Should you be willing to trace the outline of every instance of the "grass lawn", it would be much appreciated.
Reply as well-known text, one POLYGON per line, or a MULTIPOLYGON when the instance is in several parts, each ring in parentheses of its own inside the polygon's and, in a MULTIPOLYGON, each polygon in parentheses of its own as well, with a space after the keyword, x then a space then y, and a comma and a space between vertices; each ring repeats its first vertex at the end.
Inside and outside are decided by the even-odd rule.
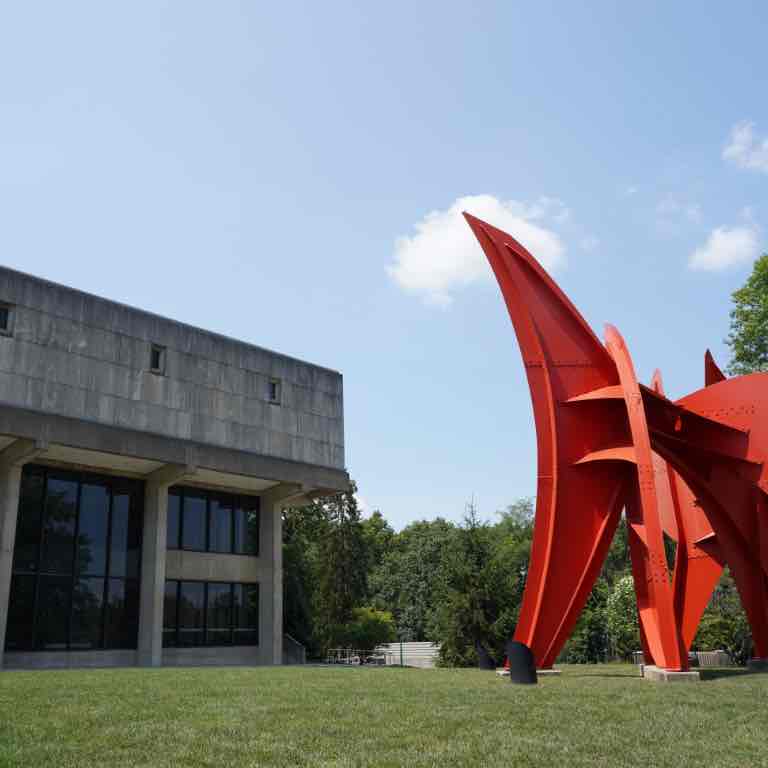
POLYGON ((490 673, 471 670, 418 670, 314 667, 7 672, 0 674, 0 766, 65 768, 69 766, 354 766, 672 766, 737 766, 744 768, 768 767, 768 675, 727 674, 696 684, 655 684, 638 679, 632 666, 566 666, 560 678, 542 678, 538 686, 514 686, 490 673))

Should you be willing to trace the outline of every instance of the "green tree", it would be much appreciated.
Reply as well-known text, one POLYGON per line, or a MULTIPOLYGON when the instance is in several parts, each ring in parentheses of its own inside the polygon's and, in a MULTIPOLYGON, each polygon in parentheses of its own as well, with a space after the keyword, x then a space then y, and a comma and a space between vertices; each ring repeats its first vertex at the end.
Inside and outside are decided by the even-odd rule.
POLYGON ((434 623, 434 611, 444 600, 447 588, 446 572, 449 550, 456 535, 456 525, 438 517, 435 521, 418 521, 409 525, 400 532, 394 535, 380 562, 372 568, 369 577, 371 601, 375 607, 392 612, 396 623, 398 638, 405 641, 423 641, 429 639, 429 629, 434 623))
POLYGON ((342 645, 359 650, 372 651, 376 646, 386 643, 393 642, 396 638, 395 624, 391 612, 381 611, 367 607, 353 609, 353 619, 338 631, 342 645))
POLYGON ((319 570, 319 542, 323 540, 329 527, 325 508, 320 504, 313 504, 305 507, 285 509, 283 514, 284 627, 286 632, 304 645, 311 657, 319 653, 317 619, 317 590, 319 570))
POLYGON ((367 595, 367 573, 368 559, 362 523, 355 495, 356 488, 353 484, 350 489, 315 503, 320 506, 327 519, 327 527, 319 544, 318 560, 317 625, 321 646, 325 649, 338 643, 343 639, 338 635, 344 633, 340 628, 352 621, 354 609, 360 605, 367 595))
POLYGON ((518 618, 521 600, 528 568, 531 539, 531 504, 529 499, 510 506, 498 516, 502 519, 494 525, 480 521, 473 506, 469 505, 463 524, 458 528, 454 543, 447 553, 446 564, 447 592, 435 615, 429 638, 441 644, 440 659, 442 664, 452 666, 469 666, 478 663, 480 649, 498 662, 503 658, 506 644, 513 634, 518 618))
POLYGON ((606 600, 605 615, 610 655, 624 659, 634 651, 641 648, 636 598, 633 578, 630 574, 617 579, 606 600))
POLYGON ((701 621, 692 645, 694 650, 725 650, 737 664, 745 664, 751 655, 752 647, 751 631, 733 579, 726 569, 715 590, 701 621))
POLYGON ((380 567, 392 548, 395 537, 395 532, 379 510, 375 510, 370 517, 363 519, 361 523, 367 558, 367 570, 369 577, 374 570, 380 567))
POLYGON ((733 292, 732 297, 733 307, 730 313, 730 332, 726 340, 732 352, 732 358, 728 368, 729 373, 736 375, 768 370, 768 253, 756 260, 751 274, 743 287, 733 292))
POLYGON ((609 586, 603 578, 598 578, 590 594, 573 631, 560 654, 560 659, 568 663, 598 663, 606 660, 608 652, 608 639, 606 625, 606 605, 609 594, 609 586))

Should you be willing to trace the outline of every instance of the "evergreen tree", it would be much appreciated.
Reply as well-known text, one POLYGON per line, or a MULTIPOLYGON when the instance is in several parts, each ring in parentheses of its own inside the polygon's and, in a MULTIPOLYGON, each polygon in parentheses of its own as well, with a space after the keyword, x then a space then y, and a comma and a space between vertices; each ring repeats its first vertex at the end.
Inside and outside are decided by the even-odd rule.
POLYGON ((367 595, 367 576, 368 558, 363 528, 353 486, 348 490, 315 503, 325 512, 328 527, 319 545, 318 562, 317 623, 321 645, 325 648, 331 647, 342 640, 345 634, 344 627, 353 621, 355 608, 359 607, 367 595))

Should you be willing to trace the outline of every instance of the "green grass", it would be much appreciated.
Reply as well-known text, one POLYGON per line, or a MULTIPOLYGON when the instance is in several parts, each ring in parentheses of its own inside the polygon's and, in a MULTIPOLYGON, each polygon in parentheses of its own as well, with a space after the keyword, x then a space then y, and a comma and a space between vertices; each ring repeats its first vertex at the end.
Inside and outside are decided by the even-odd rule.
POLYGON ((416 670, 348 668, 253 668, 8 672, 0 674, 0 766, 68 767, 147 766, 410 766, 544 766, 562 768, 577 766, 737 766, 744 768, 768 767, 768 675, 727 674, 696 684, 655 684, 640 680, 631 666, 566 666, 560 678, 543 678, 538 686, 514 686, 490 673, 471 670, 416 670))

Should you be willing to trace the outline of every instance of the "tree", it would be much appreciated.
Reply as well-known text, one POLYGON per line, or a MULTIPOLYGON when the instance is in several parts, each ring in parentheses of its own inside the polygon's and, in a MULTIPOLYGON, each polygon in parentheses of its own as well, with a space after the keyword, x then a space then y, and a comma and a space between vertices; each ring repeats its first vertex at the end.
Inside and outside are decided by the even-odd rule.
POLYGON ((360 605, 367 595, 367 575, 368 559, 364 534, 355 494, 356 489, 353 484, 348 491, 339 493, 313 504, 319 506, 327 518, 327 528, 319 544, 318 559, 318 589, 316 598, 317 612, 317 629, 321 646, 325 649, 343 641, 343 626, 353 621, 354 609, 360 605))
POLYGON ((317 630, 317 591, 319 568, 319 542, 324 539, 328 526, 326 511, 319 503, 300 508, 290 508, 283 511, 284 630, 305 646, 311 656, 319 653, 317 630))
POLYGON ((353 620, 340 629, 341 644, 357 650, 373 651, 376 646, 394 641, 396 637, 395 625, 391 612, 381 611, 371 608, 355 608, 353 615, 353 620))
POLYGON ((752 645, 751 633, 748 621, 740 601, 734 580, 726 569, 715 590, 701 621, 692 646, 695 650, 725 650, 737 664, 745 664, 751 655, 752 645))
POLYGON ((567 663, 599 663, 605 661, 608 653, 608 640, 606 628, 606 604, 609 593, 609 587, 604 579, 598 578, 590 594, 573 631, 562 651, 559 658, 567 663))
POLYGON ((768 370, 768 253, 756 260, 751 274, 743 287, 732 293, 733 308, 730 313, 730 332, 726 340, 732 352, 732 358, 728 368, 729 373, 736 375, 768 370))
POLYGON ((607 599, 605 609, 606 625, 610 649, 610 655, 623 659, 633 652, 641 648, 636 598, 633 577, 629 575, 625 575, 616 581, 607 599))
POLYGON ((468 505, 464 522, 457 530, 454 542, 446 557, 446 595, 435 613, 435 619, 430 632, 432 639, 441 643, 440 658, 442 664, 450 666, 474 666, 485 653, 499 664, 503 658, 507 642, 512 637, 517 622, 529 561, 531 538, 531 500, 524 500, 513 505, 500 514, 501 520, 496 526, 480 521, 473 505, 468 505))
POLYGON ((384 559, 391 550, 395 536, 395 532, 379 510, 375 510, 370 517, 363 520, 361 524, 367 555, 367 571, 369 575, 375 569, 381 566, 384 559))
POLYGON ((433 521, 419 521, 412 523, 394 536, 380 563, 372 568, 369 577, 371 601, 375 607, 392 612, 397 626, 398 638, 405 641, 423 641, 428 639, 430 628, 434 623, 434 612, 443 601, 447 590, 446 571, 449 550, 456 535, 456 528, 454 524, 439 518, 433 521))

